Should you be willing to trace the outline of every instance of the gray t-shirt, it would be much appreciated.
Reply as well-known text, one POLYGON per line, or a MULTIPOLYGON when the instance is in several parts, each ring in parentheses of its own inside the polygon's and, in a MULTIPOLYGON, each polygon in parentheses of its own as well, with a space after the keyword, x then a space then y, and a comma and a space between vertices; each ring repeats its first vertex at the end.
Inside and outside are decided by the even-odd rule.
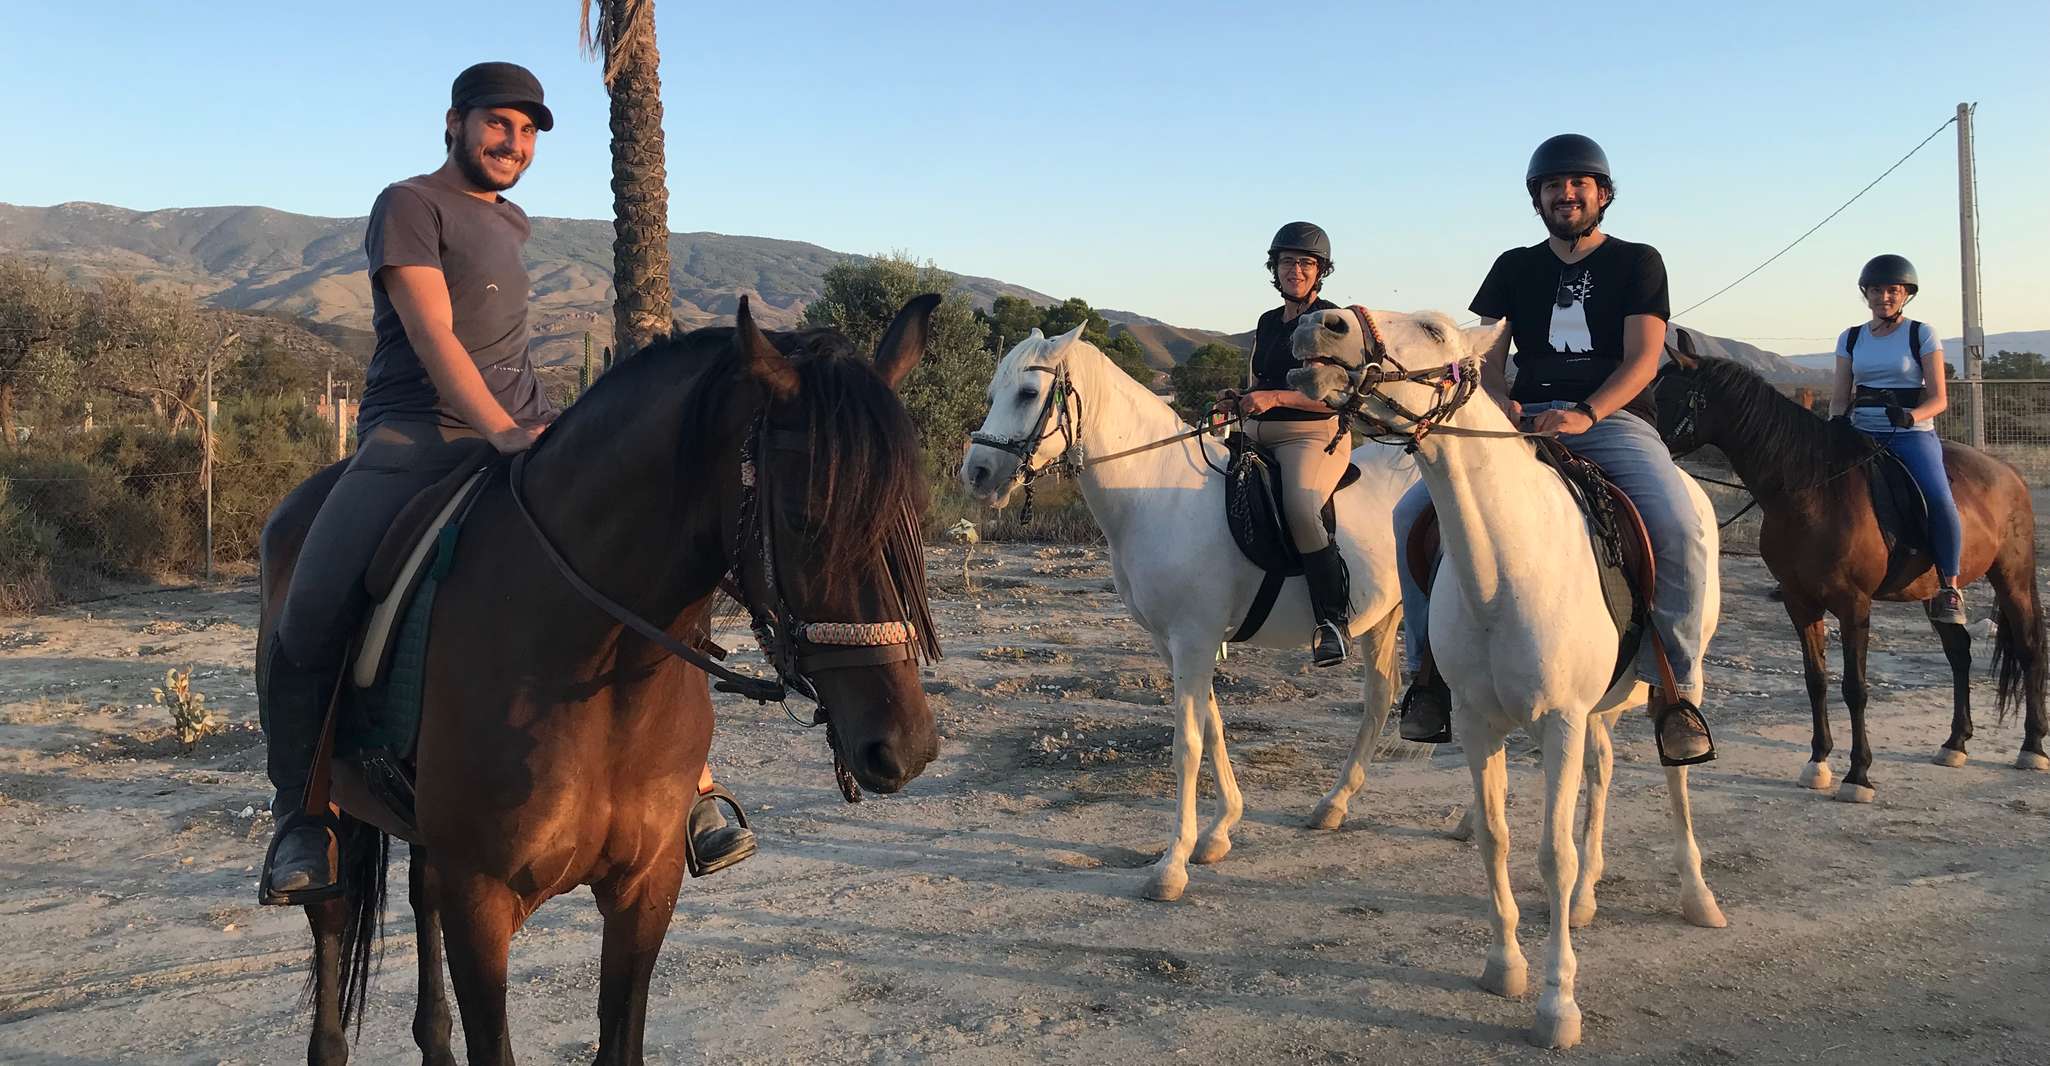
POLYGON ((474 360, 489 390, 518 423, 539 425, 554 414, 528 357, 527 304, 529 281, 521 251, 531 231, 524 211, 503 197, 489 204, 430 174, 406 179, 387 187, 376 200, 368 220, 364 244, 370 272, 377 346, 369 367, 359 415, 359 434, 387 419, 440 422, 453 427, 464 423, 442 400, 422 364, 387 293, 379 271, 388 266, 431 266, 443 271, 451 299, 454 334, 474 360))

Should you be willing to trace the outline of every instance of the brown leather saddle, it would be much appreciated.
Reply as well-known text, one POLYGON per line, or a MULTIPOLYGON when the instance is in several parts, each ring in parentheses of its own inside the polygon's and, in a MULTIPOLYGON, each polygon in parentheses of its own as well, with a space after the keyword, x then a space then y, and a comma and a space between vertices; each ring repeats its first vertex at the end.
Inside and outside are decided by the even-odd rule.
MULTIPOLYGON (((1649 621, 1649 607, 1656 589, 1656 567, 1649 539, 1638 510, 1620 488, 1593 462, 1574 456, 1554 440, 1538 439, 1538 455, 1559 474, 1582 511, 1593 545, 1605 604, 1618 632, 1618 651, 1610 686, 1627 675, 1647 638, 1652 642, 1666 692, 1677 693, 1674 676, 1662 641, 1649 621)), ((1441 555, 1440 530, 1435 504, 1429 504, 1411 528, 1405 546, 1404 563, 1420 587, 1430 589, 1441 555)))

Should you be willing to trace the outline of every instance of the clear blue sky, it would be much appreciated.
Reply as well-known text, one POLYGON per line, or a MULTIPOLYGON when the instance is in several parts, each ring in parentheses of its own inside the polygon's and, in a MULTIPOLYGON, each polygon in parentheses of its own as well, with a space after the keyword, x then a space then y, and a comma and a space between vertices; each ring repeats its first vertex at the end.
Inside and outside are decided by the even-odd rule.
MULTIPOLYGON (((1463 308, 1495 253, 1542 236, 1519 187, 1529 149, 1552 132, 1584 131, 1607 146, 1622 188, 1607 228, 1665 252, 1676 312, 1736 278, 1838 205, 1968 101, 1976 101, 1987 330, 2050 328, 2050 81, 2050 15, 2041 3, 1427 4, 804 2, 740 5, 658 0, 673 228, 799 239, 850 252, 904 250, 947 266, 1196 327, 1242 330, 1273 300, 1259 268, 1265 241, 1280 222, 1308 217, 1333 231, 1339 268, 1326 295, 1386 308, 1463 308)), ((578 54, 575 0, 27 4, 0 0, 0 95, 16 108, 0 159, 0 201, 37 205, 84 199, 140 208, 252 203, 319 215, 362 215, 382 184, 439 163, 441 115, 453 73, 478 58, 513 58, 540 74, 559 123, 514 195, 533 215, 610 217, 606 108, 597 68, 578 54)), ((1955 138, 1948 130, 1857 205, 1768 270, 1681 321, 1788 353, 1816 350, 1863 313, 1851 283, 1866 256, 1896 250, 1918 262, 1925 289, 1912 311, 1952 334, 1960 331, 1955 138)))

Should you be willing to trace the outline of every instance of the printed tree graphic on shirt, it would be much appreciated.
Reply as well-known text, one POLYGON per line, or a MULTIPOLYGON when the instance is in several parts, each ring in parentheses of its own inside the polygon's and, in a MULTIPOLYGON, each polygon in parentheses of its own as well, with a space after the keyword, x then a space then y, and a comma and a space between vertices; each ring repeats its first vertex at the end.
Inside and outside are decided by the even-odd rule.
POLYGON ((1582 353, 1592 351, 1592 340, 1585 313, 1585 303, 1593 289, 1592 274, 1584 269, 1571 270, 1562 277, 1550 319, 1548 342, 1553 350, 1562 353, 1582 353))

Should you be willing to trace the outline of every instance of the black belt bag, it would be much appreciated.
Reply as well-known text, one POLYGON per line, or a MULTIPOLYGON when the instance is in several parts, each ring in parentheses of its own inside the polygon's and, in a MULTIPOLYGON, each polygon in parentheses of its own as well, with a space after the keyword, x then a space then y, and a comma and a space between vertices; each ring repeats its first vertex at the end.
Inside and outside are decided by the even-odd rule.
POLYGON ((1853 400, 1853 407, 1868 407, 1885 408, 1897 406, 1910 409, 1920 405, 1922 398, 1922 388, 1886 388, 1861 386, 1856 388, 1853 400))

